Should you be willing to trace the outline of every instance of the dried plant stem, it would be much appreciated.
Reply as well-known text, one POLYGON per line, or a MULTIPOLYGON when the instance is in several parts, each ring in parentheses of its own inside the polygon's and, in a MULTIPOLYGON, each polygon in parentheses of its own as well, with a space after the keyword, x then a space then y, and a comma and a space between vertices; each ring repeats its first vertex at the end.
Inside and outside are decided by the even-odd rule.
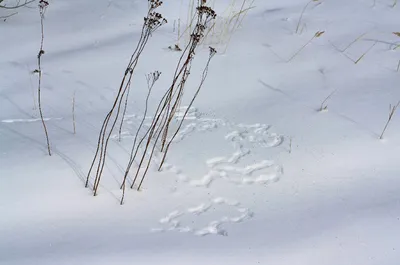
POLYGON ((382 132, 380 136, 380 139, 383 139, 384 134, 389 124, 393 117, 393 116, 400 104, 400 100, 396 105, 392 106, 390 104, 390 110, 388 119, 382 132))
POLYGON ((210 53, 210 55, 203 71, 202 78, 200 84, 191 101, 186 109, 181 121, 180 122, 175 132, 169 141, 164 152, 159 168, 160 171, 164 163, 170 146, 173 141, 177 135, 181 127, 182 126, 186 116, 192 105, 199 93, 201 88, 202 87, 207 76, 210 62, 215 53, 210 53))
POLYGON ((121 120, 119 129, 118 134, 118 139, 119 143, 121 141, 121 137, 122 129, 124 121, 127 108, 129 98, 130 86, 131 85, 130 81, 129 81, 127 93, 125 99, 124 109, 123 112, 121 120))
MULTIPOLYGON (((149 166, 152 161, 155 149, 160 140, 161 152, 166 151, 168 134, 170 125, 181 102, 185 87, 186 82, 190 74, 191 65, 195 55, 195 51, 204 36, 204 34, 210 23, 215 17, 215 13, 211 8, 204 5, 205 1, 198 1, 198 5, 196 9, 196 15, 192 18, 196 18, 196 23, 190 36, 189 42, 184 49, 182 54, 177 64, 171 85, 160 101, 150 127, 136 148, 136 154, 143 141, 147 138, 144 145, 144 149, 134 178, 131 187, 132 189, 138 177, 139 173, 146 156, 148 154, 147 164, 143 173, 138 188, 139 191, 147 174, 149 166), (155 141, 151 144, 153 139, 155 141)), ((212 48, 210 48, 210 54, 214 55, 216 51, 212 48)))
POLYGON ((147 79, 148 91, 145 102, 145 108, 143 116, 135 135, 133 144, 131 150, 130 157, 127 168, 125 172, 121 188, 123 191, 122 196, 120 202, 121 206, 123 204, 125 195, 125 190, 127 178, 132 165, 137 154, 137 148, 135 153, 135 150, 136 144, 138 137, 139 133, 141 130, 147 115, 148 109, 148 103, 150 95, 155 84, 159 78, 161 74, 162 73, 157 71, 155 72, 150 74, 146 77, 147 79))
POLYGON ((134 71, 138 63, 140 57, 149 39, 154 31, 155 31, 167 21, 158 13, 154 12, 156 8, 160 6, 162 2, 155 0, 148 0, 149 6, 148 12, 145 18, 138 44, 135 50, 132 54, 119 88, 111 109, 106 116, 102 125, 99 135, 97 149, 88 173, 85 186, 88 187, 90 176, 94 166, 97 160, 97 166, 93 189, 93 195, 96 196, 104 167, 107 153, 108 143, 119 117, 123 100, 130 88, 131 83, 134 71), (99 158, 97 158, 99 154, 99 158))
POLYGON ((397 66, 397 72, 399 72, 400 66, 400 59, 397 66))
POLYGON ((41 41, 39 53, 38 52, 37 59, 38 68, 35 72, 39 73, 38 74, 38 104, 39 112, 41 120, 45 134, 47 144, 47 148, 49 156, 51 156, 50 142, 49 139, 47 128, 44 120, 41 101, 41 94, 42 74, 41 59, 43 54, 45 53, 43 49, 44 43, 44 15, 48 5, 49 4, 45 1, 40 1, 39 6, 40 17, 41 27, 41 41))

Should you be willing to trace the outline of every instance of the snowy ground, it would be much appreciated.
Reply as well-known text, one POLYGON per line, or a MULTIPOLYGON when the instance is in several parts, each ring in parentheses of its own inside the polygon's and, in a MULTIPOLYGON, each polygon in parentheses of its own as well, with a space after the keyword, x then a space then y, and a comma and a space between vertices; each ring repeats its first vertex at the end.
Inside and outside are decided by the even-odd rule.
MULTIPOLYGON (((323 0, 308 5, 301 22, 301 34, 294 33, 306 0, 258 0, 230 41, 226 52, 223 45, 215 45, 221 51, 212 61, 208 78, 169 155, 167 163, 162 172, 152 169, 141 191, 128 190, 124 206, 119 205, 121 182, 133 136, 143 113, 146 93, 145 74, 157 70, 163 72, 150 101, 153 108, 170 83, 173 70, 180 53, 166 49, 176 41, 172 22, 187 12, 180 1, 166 1, 160 11, 171 22, 154 34, 140 61, 133 85, 133 91, 121 142, 112 141, 107 165, 98 196, 94 198, 84 186, 84 181, 94 153, 101 124, 111 105, 127 60, 136 44, 147 3, 139 0, 52 0, 47 11, 45 23, 45 54, 43 58, 43 104, 54 156, 46 156, 46 145, 33 94, 37 85, 37 76, 30 74, 36 67, 36 56, 40 42, 40 22, 37 8, 26 8, 0 25, 0 264, 213 264, 324 264, 331 265, 364 264, 400 264, 400 168, 398 155, 400 148, 400 113, 395 114, 382 141, 379 137, 389 114, 389 105, 400 101, 400 71, 396 71, 400 58, 400 38, 392 33, 400 31, 400 6, 391 7, 393 0, 323 0), (72 133, 71 99, 76 94, 77 134, 72 133), (321 37, 316 38, 291 61, 287 62, 318 31, 326 31, 321 37), (318 111, 322 101, 333 92, 324 111, 318 111), (350 43, 365 32, 361 38, 347 49, 350 43), (351 60, 355 61, 369 50, 356 65, 351 60)), ((197 53, 188 87, 188 95, 196 89, 208 52, 205 44, 197 53)), ((217 1, 216 12, 230 1, 217 1)))

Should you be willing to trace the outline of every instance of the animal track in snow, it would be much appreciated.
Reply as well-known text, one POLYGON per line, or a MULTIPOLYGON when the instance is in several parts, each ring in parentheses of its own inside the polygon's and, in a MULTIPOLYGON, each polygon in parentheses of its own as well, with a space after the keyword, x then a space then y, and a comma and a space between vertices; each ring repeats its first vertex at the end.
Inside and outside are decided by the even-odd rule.
MULTIPOLYGON (((177 182, 193 187, 208 188, 212 189, 214 181, 218 180, 227 182, 237 185, 267 185, 278 181, 283 173, 283 168, 268 159, 262 159, 251 162, 245 162, 245 157, 252 157, 252 152, 257 148, 273 148, 279 146, 283 141, 283 137, 270 131, 271 126, 264 124, 250 124, 234 123, 221 119, 208 118, 203 115, 195 108, 190 108, 185 116, 187 106, 177 110, 174 122, 178 124, 183 120, 183 125, 175 138, 174 143, 181 142, 194 133, 211 132, 220 129, 224 130, 229 129, 223 140, 232 147, 232 153, 208 159, 204 162, 207 168, 206 174, 197 179, 190 176, 192 172, 183 172, 182 168, 165 161, 161 171, 171 173, 176 176, 177 182)), ((252 218, 254 214, 247 208, 242 207, 240 202, 232 201, 222 198, 216 198, 210 201, 200 203, 182 210, 174 210, 158 221, 163 227, 152 229, 153 232, 176 231, 186 233, 191 233, 198 236, 213 235, 229 235, 223 225, 230 223, 239 223, 252 218), (224 215, 222 208, 230 208, 230 216, 224 215)), ((135 136, 137 126, 143 118, 133 115, 127 115, 125 121, 127 130, 121 134, 121 139, 135 136)), ((151 121, 153 117, 146 117, 144 125, 151 121)), ((154 163, 159 164, 159 157, 155 155, 154 163)), ((176 186, 171 191, 176 191, 176 186)))
POLYGON ((159 220, 159 223, 164 227, 152 229, 153 232, 158 232, 175 231, 187 233, 190 232, 197 236, 218 235, 227 236, 228 232, 223 227, 224 224, 233 223, 239 223, 251 219, 255 214, 247 208, 241 206, 239 202, 220 197, 218 197, 208 202, 200 203, 200 204, 181 211, 175 210, 159 220), (184 224, 183 216, 184 217, 192 219, 194 217, 199 216, 212 211, 212 209, 216 211, 210 214, 213 220, 206 220, 206 225, 197 225, 198 222, 194 221, 189 225, 184 224), (219 207, 224 206, 229 207, 232 213, 232 216, 221 215, 219 212, 219 207))

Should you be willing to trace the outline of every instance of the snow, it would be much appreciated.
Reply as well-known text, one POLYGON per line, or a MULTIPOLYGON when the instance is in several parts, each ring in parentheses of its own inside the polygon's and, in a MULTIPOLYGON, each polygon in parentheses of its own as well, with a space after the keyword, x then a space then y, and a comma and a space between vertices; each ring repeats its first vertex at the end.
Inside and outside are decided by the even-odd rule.
MULTIPOLYGON (((400 38, 392 32, 399 32, 400 6, 392 7, 393 0, 322 0, 310 4, 303 15, 299 34, 295 32, 300 15, 307 1, 293 0, 256 1, 239 28, 230 39, 214 45, 219 52, 211 61, 208 77, 172 146, 162 171, 157 172, 157 163, 153 164, 141 191, 127 189, 124 206, 119 205, 121 194, 120 186, 134 136, 142 118, 147 91, 145 75, 158 69, 162 74, 154 89, 145 126, 149 125, 158 102, 169 85, 180 53, 167 49, 178 39, 172 25, 180 16, 186 22, 188 1, 165 1, 160 11, 170 22, 152 35, 135 72, 121 143, 114 133, 98 195, 94 197, 84 183, 95 150, 102 121, 111 106, 127 61, 137 42, 147 5, 146 1, 118 0, 79 1, 52 0, 46 12, 43 66, 43 110, 48 128, 53 156, 47 156, 44 135, 36 104, 36 57, 40 43, 40 16, 35 4, 0 23, 0 265, 107 264, 270 264, 279 265, 306 264, 347 265, 398 264, 400 259, 400 169, 398 155, 400 148, 400 113, 395 113, 382 141, 379 137, 389 115, 389 107, 400 100, 398 63, 400 38), (291 61, 286 62, 319 31, 325 31, 324 35, 314 39, 291 61), (71 103, 75 92, 76 134, 73 134, 71 103), (319 111, 321 104, 330 94, 325 111, 319 111), (362 37, 347 49, 348 44, 365 33, 362 37), (369 50, 357 64, 352 63, 369 50)), ((203 67, 208 57, 208 45, 214 41, 211 37, 197 52, 182 105, 172 126, 177 126, 200 80, 203 67)), ((230 0, 214 1, 217 14, 223 13, 230 0)), ((0 8, 0 17, 9 13, 0 8)))

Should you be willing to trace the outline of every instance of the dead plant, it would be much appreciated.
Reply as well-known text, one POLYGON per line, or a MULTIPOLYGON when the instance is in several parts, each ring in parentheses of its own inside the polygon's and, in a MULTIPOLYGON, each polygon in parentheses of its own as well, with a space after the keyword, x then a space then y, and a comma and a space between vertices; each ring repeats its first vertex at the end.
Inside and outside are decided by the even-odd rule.
POLYGON ((85 187, 88 187, 91 173, 96 162, 97 161, 96 173, 93 185, 93 195, 96 196, 103 171, 107 154, 108 143, 120 115, 122 102, 128 91, 129 91, 134 71, 138 63, 139 59, 151 36, 157 29, 167 22, 160 13, 154 12, 158 7, 162 5, 162 2, 158 0, 148 0, 148 11, 143 24, 140 38, 136 48, 132 54, 123 76, 121 83, 111 109, 106 116, 103 122, 99 135, 97 147, 94 157, 87 176, 85 187))

